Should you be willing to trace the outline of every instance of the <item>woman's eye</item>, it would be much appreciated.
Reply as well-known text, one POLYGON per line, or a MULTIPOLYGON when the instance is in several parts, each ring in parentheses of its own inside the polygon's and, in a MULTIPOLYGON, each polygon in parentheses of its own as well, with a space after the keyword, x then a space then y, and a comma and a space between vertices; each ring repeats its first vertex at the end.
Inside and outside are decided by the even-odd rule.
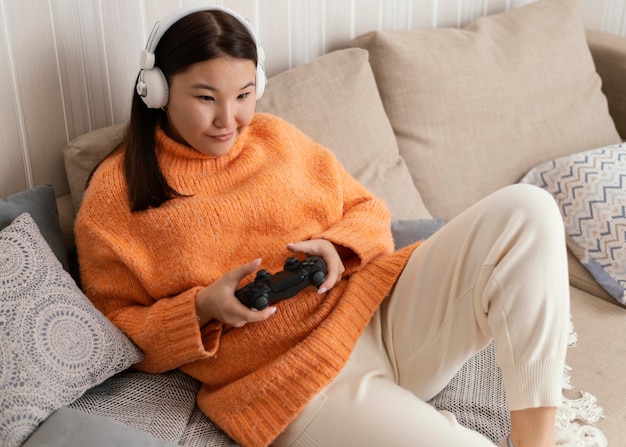
POLYGON ((209 102, 214 101, 214 98, 210 96, 199 96, 199 99, 203 101, 209 102))
POLYGON ((247 93, 242 93, 242 94, 238 96, 238 99, 242 100, 247 98, 250 94, 249 92, 245 92, 247 93))

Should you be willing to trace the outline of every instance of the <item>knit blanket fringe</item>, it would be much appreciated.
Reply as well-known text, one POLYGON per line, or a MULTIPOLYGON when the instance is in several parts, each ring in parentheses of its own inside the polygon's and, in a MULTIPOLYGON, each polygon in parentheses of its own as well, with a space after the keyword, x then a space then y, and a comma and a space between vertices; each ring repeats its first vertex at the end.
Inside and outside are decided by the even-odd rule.
MULTIPOLYGON (((555 429, 556 446, 571 447, 607 447, 607 440, 601 430, 594 426, 603 416, 603 409, 596 404, 597 400, 592 394, 582 391, 578 399, 570 399, 563 396, 562 404, 557 410, 555 429)), ((563 389, 572 390, 570 374, 571 368, 565 364, 564 372, 563 389)), ((570 324, 570 334, 568 342, 568 347, 575 347, 577 343, 577 335, 571 322, 570 324)))

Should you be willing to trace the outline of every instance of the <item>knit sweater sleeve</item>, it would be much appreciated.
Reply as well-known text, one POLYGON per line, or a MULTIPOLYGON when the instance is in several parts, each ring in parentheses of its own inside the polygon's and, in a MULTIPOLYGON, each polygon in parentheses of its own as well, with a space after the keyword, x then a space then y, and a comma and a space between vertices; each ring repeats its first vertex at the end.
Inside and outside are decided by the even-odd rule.
POLYGON ((149 372, 162 372, 177 368, 185 364, 210 357, 217 351, 222 323, 213 322, 200 329, 195 311, 195 297, 199 286, 179 287, 167 296, 156 298, 151 295, 151 285, 142 283, 138 271, 148 271, 154 261, 146 254, 141 240, 132 239, 133 231, 129 226, 125 190, 118 187, 119 179, 111 175, 98 177, 86 192, 75 226, 75 233, 80 262, 82 283, 86 294, 98 309, 102 312, 134 342, 144 354, 144 360, 134 367, 149 372))

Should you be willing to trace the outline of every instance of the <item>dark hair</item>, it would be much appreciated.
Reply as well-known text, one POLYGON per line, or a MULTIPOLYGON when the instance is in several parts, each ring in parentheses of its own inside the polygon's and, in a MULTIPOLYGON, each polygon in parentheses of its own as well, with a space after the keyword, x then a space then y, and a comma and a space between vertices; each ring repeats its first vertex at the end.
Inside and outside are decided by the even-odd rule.
MULTIPOLYGON (((193 13, 182 18, 168 29, 161 38, 155 50, 155 65, 161 69, 169 83, 174 75, 183 72, 193 64, 223 56, 251 60, 257 63, 256 43, 244 25, 235 17, 221 10, 207 10, 193 13)), ((158 207, 168 200, 183 196, 169 185, 160 168, 155 150, 155 127, 164 120, 165 114, 162 110, 148 108, 135 90, 132 101, 130 120, 125 132, 123 144, 125 153, 124 160, 124 173, 127 184, 131 211, 139 211, 154 207, 158 207)))

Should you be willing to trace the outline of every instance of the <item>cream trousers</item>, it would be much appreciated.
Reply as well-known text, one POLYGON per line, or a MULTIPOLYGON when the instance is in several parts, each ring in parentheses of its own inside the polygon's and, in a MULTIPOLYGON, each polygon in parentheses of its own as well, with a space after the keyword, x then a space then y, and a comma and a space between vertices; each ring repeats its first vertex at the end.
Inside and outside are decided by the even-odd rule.
POLYGON ((569 324, 569 292, 565 242, 561 217, 552 197, 539 188, 516 184, 496 192, 461 214, 419 247, 410 258, 391 295, 385 300, 364 332, 345 367, 331 384, 313 399, 301 414, 275 442, 274 446, 401 447, 451 447, 494 446, 486 437, 459 425, 452 414, 435 409, 426 402, 443 389, 467 359, 495 339, 498 363, 502 369, 508 404, 511 410, 543 406, 558 406, 561 401, 563 371, 569 324))

